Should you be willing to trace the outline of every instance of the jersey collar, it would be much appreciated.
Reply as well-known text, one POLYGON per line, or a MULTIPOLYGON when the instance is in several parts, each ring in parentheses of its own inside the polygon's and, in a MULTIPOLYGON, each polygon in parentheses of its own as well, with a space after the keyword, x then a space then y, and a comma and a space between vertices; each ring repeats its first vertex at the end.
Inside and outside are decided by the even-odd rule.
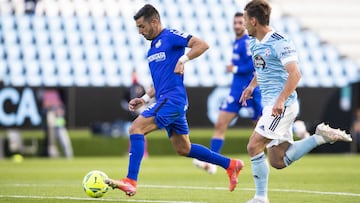
POLYGON ((256 41, 256 43, 259 44, 261 43, 262 44, 266 42, 271 36, 274 32, 275 32, 273 28, 271 28, 271 31, 267 33, 261 41, 260 42, 257 38, 256 41))

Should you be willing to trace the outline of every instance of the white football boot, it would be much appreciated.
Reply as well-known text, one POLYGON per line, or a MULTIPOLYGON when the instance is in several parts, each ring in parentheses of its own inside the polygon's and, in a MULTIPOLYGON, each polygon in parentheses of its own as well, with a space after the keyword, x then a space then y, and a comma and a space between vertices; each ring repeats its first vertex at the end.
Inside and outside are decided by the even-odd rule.
POLYGON ((352 139, 349 133, 348 135, 344 130, 336 129, 331 128, 330 126, 323 123, 322 123, 318 125, 317 125, 315 134, 322 136, 326 142, 332 144, 336 142, 337 141, 352 142, 352 139))

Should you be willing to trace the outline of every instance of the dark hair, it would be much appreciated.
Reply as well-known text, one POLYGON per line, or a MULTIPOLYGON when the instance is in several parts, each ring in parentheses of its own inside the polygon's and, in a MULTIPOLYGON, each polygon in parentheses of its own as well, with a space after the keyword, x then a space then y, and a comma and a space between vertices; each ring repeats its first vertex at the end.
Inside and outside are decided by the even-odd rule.
POLYGON ((254 17, 258 20, 259 24, 264 25, 269 25, 270 21, 271 8, 270 6, 266 0, 252 0, 246 5, 244 10, 246 11, 248 16, 250 17, 254 17))
POLYGON ((241 12, 236 12, 234 16, 235 17, 242 17, 244 14, 241 12))
POLYGON ((149 21, 150 21, 155 18, 159 20, 160 22, 160 17, 159 13, 156 9, 156 8, 149 4, 145 4, 134 16, 134 20, 138 20, 139 18, 144 17, 144 20, 149 21))

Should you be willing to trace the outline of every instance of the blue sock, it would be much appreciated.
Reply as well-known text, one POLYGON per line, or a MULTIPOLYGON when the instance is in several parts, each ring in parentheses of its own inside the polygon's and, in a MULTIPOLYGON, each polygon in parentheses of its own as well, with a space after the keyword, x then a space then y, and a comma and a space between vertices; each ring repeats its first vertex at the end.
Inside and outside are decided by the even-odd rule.
POLYGON ((288 166, 295 161, 299 159, 303 156, 309 152, 317 146, 318 146, 315 136, 310 136, 310 137, 294 142, 287 150, 283 159, 286 166, 288 166))
POLYGON ((255 196, 263 198, 267 198, 268 181, 269 173, 269 166, 267 162, 265 153, 263 152, 253 157, 251 157, 252 171, 255 184, 256 191, 255 196))
POLYGON ((188 156, 189 157, 193 158, 210 163, 218 165, 226 169, 229 167, 230 163, 230 158, 228 158, 210 150, 207 148, 201 145, 197 144, 191 144, 191 148, 189 153, 188 156))
POLYGON ((222 148, 224 143, 224 139, 218 138, 214 138, 214 136, 211 140, 210 149, 215 152, 220 153, 221 153, 222 148))
POLYGON ((136 181, 137 180, 140 167, 144 152, 144 144, 145 140, 144 135, 140 134, 134 134, 130 135, 130 145, 129 160, 128 173, 127 177, 136 181))

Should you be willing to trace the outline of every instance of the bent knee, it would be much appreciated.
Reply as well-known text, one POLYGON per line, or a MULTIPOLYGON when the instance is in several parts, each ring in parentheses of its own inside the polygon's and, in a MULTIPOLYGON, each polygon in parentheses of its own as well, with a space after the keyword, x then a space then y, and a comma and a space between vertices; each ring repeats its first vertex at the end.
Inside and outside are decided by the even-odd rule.
POLYGON ((282 169, 286 167, 286 166, 283 161, 277 160, 279 161, 270 161, 270 164, 273 168, 278 169, 282 169))
POLYGON ((189 149, 185 148, 181 148, 179 149, 175 149, 177 155, 184 156, 188 156, 188 155, 190 151, 189 149))

